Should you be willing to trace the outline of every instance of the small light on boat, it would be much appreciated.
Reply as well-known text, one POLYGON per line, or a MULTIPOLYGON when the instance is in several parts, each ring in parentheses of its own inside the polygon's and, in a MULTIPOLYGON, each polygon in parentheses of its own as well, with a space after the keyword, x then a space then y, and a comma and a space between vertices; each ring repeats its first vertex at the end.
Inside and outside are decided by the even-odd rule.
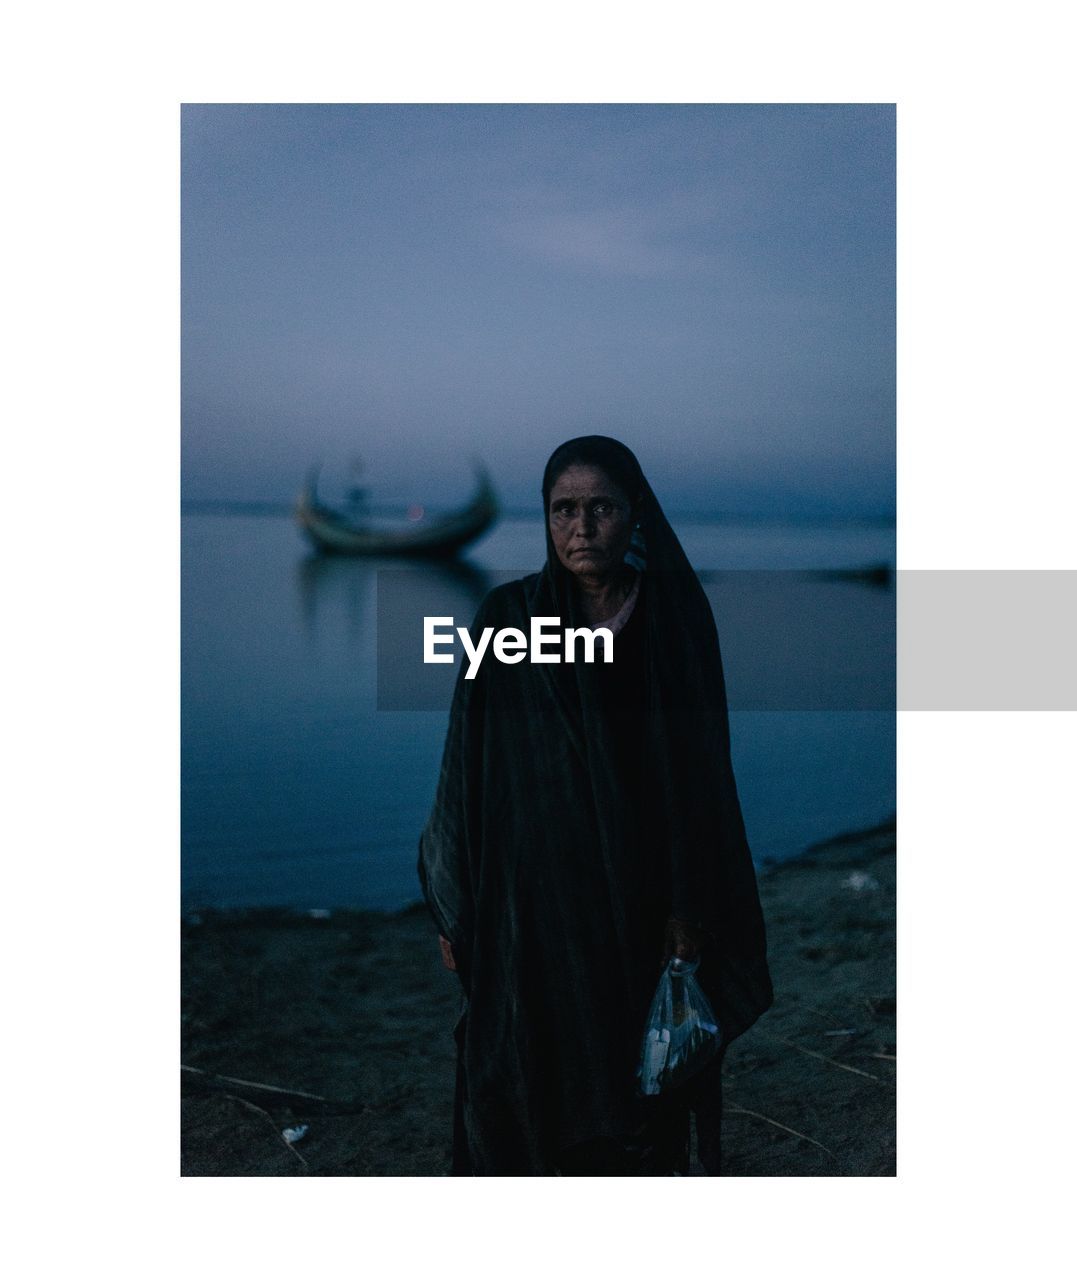
POLYGON ((422 505, 414 504, 407 509, 407 518, 412 521, 417 521, 422 519, 425 514, 425 509, 422 505))

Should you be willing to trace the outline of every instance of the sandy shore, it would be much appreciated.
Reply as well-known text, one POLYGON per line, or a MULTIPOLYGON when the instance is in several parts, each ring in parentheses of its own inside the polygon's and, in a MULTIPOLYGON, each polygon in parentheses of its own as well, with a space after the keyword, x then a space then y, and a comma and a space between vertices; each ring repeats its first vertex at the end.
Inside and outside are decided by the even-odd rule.
MULTIPOLYGON (((335 912, 326 919, 271 911, 203 916, 183 924, 182 1172, 189 1176, 441 1176, 447 1172, 454 1060, 450 1031, 459 1006, 458 981, 440 967, 434 931, 424 908, 393 915, 335 912)), ((776 995, 775 1007, 730 1049, 726 1060, 724 1149, 728 1176, 889 1176, 895 1173, 895 1093, 894 828, 890 825, 827 842, 760 878, 776 995)))

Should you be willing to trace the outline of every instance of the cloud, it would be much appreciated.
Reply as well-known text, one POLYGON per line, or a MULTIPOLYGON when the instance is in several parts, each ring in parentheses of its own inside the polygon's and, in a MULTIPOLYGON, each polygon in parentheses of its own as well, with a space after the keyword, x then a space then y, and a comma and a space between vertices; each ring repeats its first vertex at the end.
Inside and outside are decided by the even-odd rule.
POLYGON ((529 199, 530 207, 511 210, 495 218, 496 229, 505 242, 540 260, 613 276, 652 278, 676 277, 714 271, 720 263, 714 252, 693 242, 700 234, 714 236, 715 202, 675 196, 661 202, 584 208, 534 208, 545 201, 529 199))

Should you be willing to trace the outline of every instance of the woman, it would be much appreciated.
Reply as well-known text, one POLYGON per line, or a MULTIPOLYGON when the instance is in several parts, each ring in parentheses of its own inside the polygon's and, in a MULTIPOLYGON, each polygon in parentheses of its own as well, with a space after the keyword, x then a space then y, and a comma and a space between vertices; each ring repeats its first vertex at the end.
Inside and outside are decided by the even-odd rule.
POLYGON ((720 1059, 669 1096, 638 1097, 634 1077, 644 1021, 662 966, 670 954, 701 959, 699 978, 720 1017, 726 1043, 753 1023, 772 1001, 761 910, 731 766, 724 682, 714 619, 704 592, 630 449, 604 436, 571 439, 553 452, 542 480, 548 558, 542 572, 497 588, 484 599, 472 629, 516 627, 528 635, 531 617, 558 617, 565 628, 607 626, 614 635, 613 663, 483 663, 475 679, 457 681, 435 806, 420 843, 419 872, 427 902, 440 931, 443 959, 460 976, 467 1000, 456 1030, 458 1053, 453 1173, 478 1175, 665 1174, 688 1171, 689 1106, 696 1112, 699 1157, 710 1175, 719 1173, 720 1059))

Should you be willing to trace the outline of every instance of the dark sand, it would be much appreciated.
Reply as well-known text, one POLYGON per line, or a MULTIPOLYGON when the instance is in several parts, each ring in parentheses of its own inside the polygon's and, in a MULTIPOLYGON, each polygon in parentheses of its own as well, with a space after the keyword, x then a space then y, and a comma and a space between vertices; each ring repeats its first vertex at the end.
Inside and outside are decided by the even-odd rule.
MULTIPOLYGON (((423 908, 392 915, 334 912, 328 920, 271 912, 203 916, 183 924, 183 1062, 182 1135, 182 1172, 188 1176, 442 1176, 448 1171, 454 1062, 451 1029, 459 1008, 458 980, 440 966, 435 931, 423 908), (289 1144, 281 1131, 306 1124, 305 1136, 289 1144)), ((895 1171, 895 1088, 894 827, 889 826, 831 841, 760 877, 776 996, 774 1008, 728 1050, 725 1069, 724 1175, 733 1176, 892 1176, 895 1171)))

